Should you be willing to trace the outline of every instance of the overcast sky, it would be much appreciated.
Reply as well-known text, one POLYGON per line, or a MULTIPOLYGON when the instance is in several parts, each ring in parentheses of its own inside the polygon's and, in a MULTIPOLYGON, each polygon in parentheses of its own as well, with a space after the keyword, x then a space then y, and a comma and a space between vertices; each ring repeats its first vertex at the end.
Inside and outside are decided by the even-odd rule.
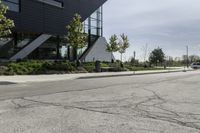
MULTIPOLYGON (((130 40, 131 46, 124 57, 126 60, 133 55, 134 49, 137 53, 137 58, 141 59, 143 53, 141 49, 147 43, 150 50, 151 50, 159 46, 163 49, 167 56, 169 55, 174 57, 178 56, 180 57, 186 53, 186 45, 189 45, 190 54, 195 54, 200 55, 200 0, 108 0, 104 6, 104 35, 107 39, 113 34, 117 34, 124 33, 128 35, 130 40)), ((118 53, 116 56, 118 57, 118 53)))

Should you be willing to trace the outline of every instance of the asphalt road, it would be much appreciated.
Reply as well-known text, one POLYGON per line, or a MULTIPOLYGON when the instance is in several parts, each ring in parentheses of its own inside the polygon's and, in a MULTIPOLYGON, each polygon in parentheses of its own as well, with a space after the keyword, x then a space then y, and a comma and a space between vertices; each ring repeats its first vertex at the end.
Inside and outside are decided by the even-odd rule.
POLYGON ((121 77, 103 78, 85 79, 37 83, 32 83, 14 84, 6 82, 0 82, 0 133, 200 133, 200 71, 194 71, 192 72, 186 72, 163 74, 133 76, 121 77))

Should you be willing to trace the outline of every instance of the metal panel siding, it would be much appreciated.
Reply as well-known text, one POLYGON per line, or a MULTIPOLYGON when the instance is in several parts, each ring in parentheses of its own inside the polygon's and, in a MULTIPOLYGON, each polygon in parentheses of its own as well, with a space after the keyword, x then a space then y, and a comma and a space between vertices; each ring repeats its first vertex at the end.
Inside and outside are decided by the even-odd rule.
POLYGON ((90 16, 93 12, 103 4, 106 0, 62 0, 64 3, 64 8, 60 8, 56 7, 36 1, 37 0, 21 0, 21 11, 20 13, 10 12, 10 10, 7 14, 8 17, 14 20, 15 24, 15 26, 14 31, 23 32, 41 33, 62 35, 66 33, 66 31, 65 26, 68 25, 72 18, 75 13, 79 13, 82 17, 83 21, 84 20, 90 16))
POLYGON ((20 29, 23 31, 28 32, 26 31, 31 32, 39 32, 44 31, 44 4, 38 3, 39 2, 35 2, 32 0, 21 0, 21 7, 20 18, 21 24, 20 29))

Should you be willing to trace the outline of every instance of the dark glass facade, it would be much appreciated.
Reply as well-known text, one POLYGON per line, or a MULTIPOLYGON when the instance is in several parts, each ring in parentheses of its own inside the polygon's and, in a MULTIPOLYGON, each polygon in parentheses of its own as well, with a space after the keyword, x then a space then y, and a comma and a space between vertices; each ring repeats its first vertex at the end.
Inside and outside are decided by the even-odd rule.
POLYGON ((56 7, 63 8, 64 7, 64 3, 62 1, 56 0, 38 0, 36 1, 40 2, 51 5, 56 7))
POLYGON ((24 58, 31 59, 61 59, 63 58, 71 60, 73 57, 72 49, 63 41, 67 31, 65 27, 68 25, 72 18, 75 13, 79 13, 84 21, 84 32, 88 34, 88 41, 86 47, 78 50, 79 57, 90 47, 91 47, 98 37, 103 36, 103 8, 100 6, 107 0, 93 0, 92 2, 87 0, 78 1, 64 0, 2 0, 3 3, 7 5, 9 9, 7 17, 13 19, 15 23, 15 27, 13 30, 13 34, 5 40, 0 40, 0 59, 9 59, 15 55, 20 51, 25 48, 42 34, 47 34, 52 35, 51 38, 42 43, 27 56, 24 58))
POLYGON ((62 51, 61 49, 63 44, 61 44, 61 40, 63 39, 58 36, 52 36, 51 38, 46 41, 39 47, 31 53, 28 57, 28 59, 51 59, 49 60, 54 59, 62 59, 65 58, 61 56, 61 51, 62 51))

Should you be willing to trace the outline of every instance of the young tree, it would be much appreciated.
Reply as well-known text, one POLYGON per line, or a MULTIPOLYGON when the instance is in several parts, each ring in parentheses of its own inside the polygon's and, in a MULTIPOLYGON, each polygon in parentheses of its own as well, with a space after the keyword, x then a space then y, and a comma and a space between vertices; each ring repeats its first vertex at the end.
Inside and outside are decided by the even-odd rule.
POLYGON ((182 55, 182 62, 185 66, 186 65, 188 60, 188 56, 186 55, 182 55))
POLYGON ((142 52, 142 57, 145 64, 147 60, 147 58, 150 52, 149 51, 148 44, 144 45, 143 44, 141 51, 142 49, 143 54, 142 52))
POLYGON ((116 35, 114 33, 114 36, 113 34, 109 40, 109 44, 108 42, 106 50, 111 53, 111 63, 113 61, 112 56, 113 56, 113 52, 117 52, 119 49, 118 39, 116 35))
POLYGON ((2 37, 6 37, 7 35, 11 34, 11 30, 14 26, 14 21, 10 19, 8 19, 5 15, 8 9, 8 7, 2 3, 2 1, 0 0, 0 37, 2 40, 2 37))
POLYGON ((190 55, 189 58, 189 63, 191 63, 199 61, 200 57, 197 55, 190 55))
POLYGON ((133 55, 129 60, 130 63, 134 66, 134 65, 138 65, 139 64, 139 60, 137 60, 133 55))
POLYGON ((149 60, 151 64, 156 64, 156 67, 158 62, 160 63, 163 63, 165 59, 165 55, 162 49, 158 47, 158 48, 153 50, 150 55, 149 60))
POLYGON ((120 39, 118 46, 119 44, 119 49, 118 50, 121 55, 121 63, 122 61, 122 56, 124 52, 125 54, 126 49, 129 48, 129 43, 128 36, 124 35, 126 34, 122 34, 120 35, 121 39, 121 41, 120 39))
POLYGON ((87 38, 87 33, 86 35, 83 31, 83 25, 81 21, 81 16, 79 14, 75 14, 72 20, 68 26, 66 26, 67 30, 68 30, 67 35, 65 38, 66 38, 66 42, 70 45, 69 46, 73 48, 73 60, 77 60, 78 62, 78 59, 77 50, 86 46, 87 38))

